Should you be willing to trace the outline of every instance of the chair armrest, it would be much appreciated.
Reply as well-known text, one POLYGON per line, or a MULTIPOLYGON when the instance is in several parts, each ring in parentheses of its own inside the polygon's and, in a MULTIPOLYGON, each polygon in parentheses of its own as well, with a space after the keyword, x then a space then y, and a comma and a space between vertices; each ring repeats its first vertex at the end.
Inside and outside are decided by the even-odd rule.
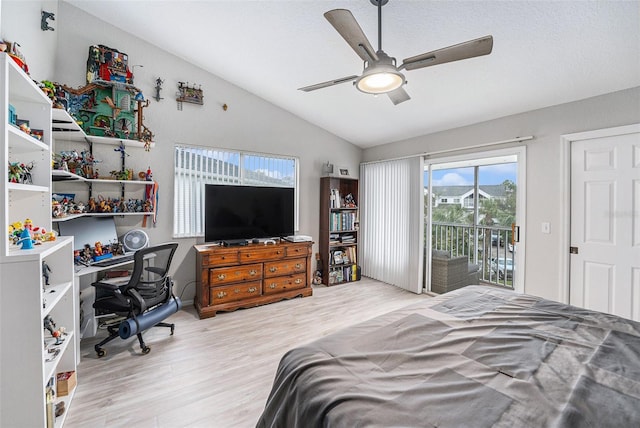
POLYGON ((160 275, 164 275, 165 271, 165 269, 164 268, 154 267, 145 267, 145 270, 160 275))
POLYGON ((92 286, 97 288, 100 289, 113 292, 119 291, 119 285, 111 283, 101 282, 95 282, 91 284, 92 286))

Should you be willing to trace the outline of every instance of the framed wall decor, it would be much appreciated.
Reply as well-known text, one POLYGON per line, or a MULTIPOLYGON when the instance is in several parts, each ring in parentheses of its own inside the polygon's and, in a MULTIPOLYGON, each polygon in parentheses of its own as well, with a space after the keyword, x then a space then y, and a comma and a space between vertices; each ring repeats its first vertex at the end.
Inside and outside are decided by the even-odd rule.
POLYGON ((178 95, 177 102, 184 102, 196 104, 203 105, 203 92, 201 88, 195 88, 195 86, 189 86, 188 82, 179 82, 178 95))

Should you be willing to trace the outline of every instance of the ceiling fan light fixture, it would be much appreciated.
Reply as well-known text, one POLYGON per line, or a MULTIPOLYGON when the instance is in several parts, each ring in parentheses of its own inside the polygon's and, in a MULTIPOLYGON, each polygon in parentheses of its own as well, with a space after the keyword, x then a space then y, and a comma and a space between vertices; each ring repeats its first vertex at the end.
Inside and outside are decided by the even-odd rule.
POLYGON ((380 94, 390 92, 401 86, 404 82, 404 77, 401 73, 395 72, 389 72, 383 71, 361 76, 357 81, 356 85, 359 90, 365 93, 374 94, 380 94))
POLYGON ((405 83, 405 77, 394 65, 394 59, 389 57, 382 51, 378 51, 379 61, 366 67, 362 74, 355 82, 356 87, 362 92, 372 94, 381 94, 393 91, 401 86, 405 83))

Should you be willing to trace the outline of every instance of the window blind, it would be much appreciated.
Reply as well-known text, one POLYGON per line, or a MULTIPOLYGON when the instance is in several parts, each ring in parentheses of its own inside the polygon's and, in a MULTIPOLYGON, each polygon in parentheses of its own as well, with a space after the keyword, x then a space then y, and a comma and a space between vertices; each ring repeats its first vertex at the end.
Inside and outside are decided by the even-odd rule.
POLYGON ((424 233, 423 214, 423 161, 422 156, 388 161, 362 164, 360 170, 361 201, 360 205, 361 215, 360 223, 361 233, 360 259, 362 264, 362 274, 416 293, 422 293, 423 248, 422 242, 424 233))
POLYGON ((204 204, 205 184, 255 185, 290 187, 295 189, 295 226, 297 231, 298 207, 298 158, 211 148, 176 145, 174 152, 174 219, 173 223, 174 237, 197 237, 204 236, 204 204))

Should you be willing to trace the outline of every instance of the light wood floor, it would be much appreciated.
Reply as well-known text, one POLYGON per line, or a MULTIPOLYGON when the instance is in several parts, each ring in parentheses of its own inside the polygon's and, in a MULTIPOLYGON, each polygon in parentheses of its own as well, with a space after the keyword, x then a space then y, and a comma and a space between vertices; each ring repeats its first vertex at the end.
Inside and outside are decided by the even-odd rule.
POLYGON ((81 341, 82 360, 78 368, 78 385, 65 422, 65 428, 161 427, 165 428, 188 427, 253 427, 261 414, 268 396, 279 360, 287 350, 351 325, 429 297, 425 295, 417 295, 374 280, 364 279, 358 282, 331 287, 316 286, 312 297, 294 299, 254 308, 227 313, 219 313, 214 318, 199 320, 192 306, 188 306, 168 319, 176 324, 175 336, 169 336, 169 329, 154 328, 144 334, 146 344, 152 348, 148 355, 142 355, 136 337, 124 341, 117 339, 106 346, 107 356, 98 360, 92 347, 106 334, 100 331, 99 338, 81 341))

